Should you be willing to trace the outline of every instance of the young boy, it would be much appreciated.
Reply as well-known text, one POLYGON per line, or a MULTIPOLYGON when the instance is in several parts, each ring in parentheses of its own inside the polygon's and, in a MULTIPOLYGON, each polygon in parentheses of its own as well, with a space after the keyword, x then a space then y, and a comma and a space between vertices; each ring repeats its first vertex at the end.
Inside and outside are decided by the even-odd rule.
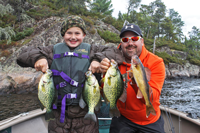
POLYGON ((76 16, 69 16, 63 23, 61 29, 61 34, 64 39, 64 43, 59 43, 55 45, 51 45, 46 47, 39 47, 35 48, 31 47, 24 49, 18 57, 17 60, 18 65, 25 67, 34 67, 38 71, 45 72, 49 68, 52 70, 54 83, 58 92, 57 105, 58 106, 54 106, 54 111, 56 119, 49 122, 48 129, 49 133, 63 133, 67 132, 72 133, 72 132, 83 133, 98 133, 98 122, 94 122, 90 120, 85 120, 84 117, 87 112, 87 107, 83 109, 79 107, 79 101, 82 91, 85 80, 85 73, 88 69, 95 73, 100 73, 100 63, 97 61, 91 61, 94 53, 103 51, 107 47, 102 46, 90 45, 82 42, 86 34, 86 29, 84 21, 80 17, 76 16))

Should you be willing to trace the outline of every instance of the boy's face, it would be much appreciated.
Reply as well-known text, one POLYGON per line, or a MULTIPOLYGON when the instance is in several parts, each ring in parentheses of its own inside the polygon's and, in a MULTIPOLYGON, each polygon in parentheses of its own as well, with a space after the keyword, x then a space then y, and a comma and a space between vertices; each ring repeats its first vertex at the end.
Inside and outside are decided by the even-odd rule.
POLYGON ((72 27, 70 28, 65 32, 64 39, 65 42, 69 47, 74 48, 80 45, 82 42, 86 34, 85 35, 81 28, 77 27, 72 27))

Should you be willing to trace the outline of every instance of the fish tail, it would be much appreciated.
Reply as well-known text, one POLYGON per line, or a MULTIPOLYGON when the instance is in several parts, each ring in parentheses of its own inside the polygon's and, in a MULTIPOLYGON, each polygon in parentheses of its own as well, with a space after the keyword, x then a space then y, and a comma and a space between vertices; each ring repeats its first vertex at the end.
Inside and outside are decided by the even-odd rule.
POLYGON ((55 118, 54 114, 52 110, 48 110, 45 115, 45 120, 48 121, 56 119, 55 118))
POLYGON ((84 119, 90 119, 94 121, 95 123, 97 121, 95 113, 88 112, 85 116, 84 119))
POLYGON ((151 105, 146 105, 146 118, 147 116, 147 119, 151 112, 152 115, 156 115, 156 113, 154 107, 150 104, 151 105))
POLYGON ((110 108, 109 113, 109 114, 112 119, 115 115, 115 117, 119 117, 120 115, 120 113, 117 107, 115 106, 114 108, 110 108))

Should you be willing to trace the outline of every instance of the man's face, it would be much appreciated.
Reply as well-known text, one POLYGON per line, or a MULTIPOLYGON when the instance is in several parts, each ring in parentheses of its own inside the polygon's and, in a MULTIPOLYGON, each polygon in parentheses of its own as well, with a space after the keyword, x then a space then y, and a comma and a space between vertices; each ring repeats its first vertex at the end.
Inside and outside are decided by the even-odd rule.
MULTIPOLYGON (((126 43, 122 42, 121 46, 123 54, 125 58, 126 62, 130 63, 131 62, 131 58, 133 55, 137 55, 139 57, 142 51, 143 42, 143 38, 141 38, 137 41, 134 41, 130 40, 127 42, 126 43)), ((126 37, 138 36, 137 34, 131 31, 125 31, 127 32, 123 33, 123 37, 121 38, 126 37)))
POLYGON ((67 45, 72 48, 75 48, 81 44, 85 36, 85 35, 81 28, 77 27, 73 27, 71 28, 70 28, 66 31, 64 36, 64 40, 67 45))

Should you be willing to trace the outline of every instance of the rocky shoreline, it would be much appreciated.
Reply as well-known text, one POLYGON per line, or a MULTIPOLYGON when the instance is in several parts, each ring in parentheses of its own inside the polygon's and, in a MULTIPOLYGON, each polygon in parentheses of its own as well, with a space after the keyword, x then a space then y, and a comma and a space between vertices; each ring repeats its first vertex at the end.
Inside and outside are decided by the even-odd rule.
MULTIPOLYGON (((38 83, 42 74, 42 72, 35 71, 35 69, 31 68, 22 68, 15 71, 1 71, 0 74, 0 95, 9 94, 22 94, 33 93, 37 93, 38 83)), ((181 66, 177 64, 173 63, 171 63, 167 66, 166 67, 166 79, 185 78, 200 78, 200 71, 199 73, 200 68, 197 66, 193 65, 189 65, 181 66)))

